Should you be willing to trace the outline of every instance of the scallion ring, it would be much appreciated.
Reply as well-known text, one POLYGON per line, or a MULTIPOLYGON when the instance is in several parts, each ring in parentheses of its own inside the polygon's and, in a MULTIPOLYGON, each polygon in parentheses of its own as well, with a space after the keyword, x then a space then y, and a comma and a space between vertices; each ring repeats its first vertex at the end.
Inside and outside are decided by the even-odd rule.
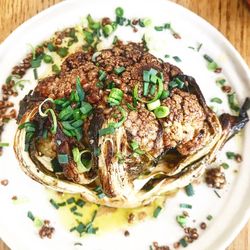
POLYGON ((72 150, 73 158, 74 162, 77 164, 77 168, 79 173, 83 173, 89 171, 91 165, 89 166, 84 165, 82 162, 82 155, 87 153, 91 153, 90 152, 89 150, 83 150, 81 153, 77 147, 72 150))
POLYGON ((47 117, 48 116, 47 113, 42 111, 42 106, 47 102, 55 103, 53 102, 55 101, 51 98, 48 98, 46 99, 40 104, 38 109, 39 113, 40 116, 43 117, 47 117))
POLYGON ((153 102, 147 104, 148 111, 149 110, 151 111, 154 110, 159 107, 160 107, 161 103, 159 99, 157 100, 156 100, 153 102))
POLYGON ((155 110, 154 108, 154 113, 157 118, 164 118, 168 116, 170 112, 169 108, 166 106, 161 106, 157 107, 155 110))
POLYGON ((43 113, 42 108, 43 104, 49 101, 53 103, 54 103, 54 100, 52 98, 48 98, 46 99, 40 104, 38 110, 39 108, 39 115, 42 117, 47 117, 48 115, 48 113, 50 113, 53 121, 53 124, 51 129, 51 133, 54 134, 56 133, 57 129, 57 120, 54 110, 50 108, 48 109, 44 112, 43 113))

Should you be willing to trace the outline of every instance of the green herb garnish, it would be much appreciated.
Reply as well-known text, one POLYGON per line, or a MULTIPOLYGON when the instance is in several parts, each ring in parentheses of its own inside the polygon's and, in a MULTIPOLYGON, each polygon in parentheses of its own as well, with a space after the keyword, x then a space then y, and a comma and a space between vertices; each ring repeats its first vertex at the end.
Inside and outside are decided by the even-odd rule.
POLYGON ((177 62, 181 62, 182 60, 177 56, 173 56, 172 58, 177 62))
POLYGON ((54 208, 58 209, 59 207, 57 203, 52 199, 50 199, 50 203, 54 206, 54 208))
POLYGON ((7 147, 11 144, 5 142, 0 142, 0 147, 7 147))
POLYGON ((190 185, 185 186, 185 190, 187 195, 189 196, 193 196, 195 194, 192 184, 188 184, 190 185))
POLYGON ((60 164, 68 164, 69 161, 68 156, 67 154, 59 154, 57 155, 58 161, 60 164))
POLYGON ((162 209, 162 207, 158 206, 157 207, 154 211, 153 214, 154 219, 155 218, 157 218, 162 209))
POLYGON ((228 100, 230 108, 234 111, 237 112, 239 112, 240 108, 237 101, 236 97, 236 93, 235 92, 231 94, 226 95, 228 96, 228 100))
POLYGON ((213 98, 209 101, 220 104, 223 102, 220 98, 216 97, 213 98))
POLYGON ((229 168, 229 164, 225 163, 223 163, 219 166, 221 166, 225 169, 228 169, 229 168))
POLYGON ((176 218, 177 223, 182 227, 184 228, 187 222, 187 220, 186 216, 182 215, 178 215, 176 218))
POLYGON ((192 209, 192 205, 184 203, 181 203, 180 206, 180 208, 183 208, 192 209))

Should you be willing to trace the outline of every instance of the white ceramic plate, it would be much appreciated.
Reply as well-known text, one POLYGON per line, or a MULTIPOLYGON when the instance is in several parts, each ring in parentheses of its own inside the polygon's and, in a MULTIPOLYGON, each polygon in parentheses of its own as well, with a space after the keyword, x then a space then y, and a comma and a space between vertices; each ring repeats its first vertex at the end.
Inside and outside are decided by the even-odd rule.
MULTIPOLYGON (((181 190, 177 196, 167 202, 166 207, 157 219, 144 222, 130 229, 131 236, 125 237, 119 230, 105 235, 78 238, 67 231, 61 222, 57 212, 48 202, 47 191, 40 185, 34 182, 22 173, 15 158, 12 147, 5 148, 3 156, 0 160, 0 180, 6 178, 10 181, 7 187, 0 186, 0 236, 13 250, 54 249, 66 250, 77 249, 74 242, 80 242, 84 245, 77 248, 88 250, 127 249, 146 250, 153 241, 158 241, 160 245, 168 245, 172 247, 172 243, 180 239, 184 235, 175 221, 175 217, 183 211, 179 208, 179 203, 189 203, 193 205, 189 216, 197 222, 190 220, 189 226, 198 226, 201 221, 206 221, 207 214, 212 214, 214 218, 208 225, 208 229, 200 233, 200 239, 189 245, 187 249, 211 250, 222 249, 228 246, 249 218, 250 206, 249 194, 250 190, 250 161, 248 156, 250 145, 249 124, 243 133, 229 142, 219 156, 220 161, 227 161, 230 165, 230 169, 226 170, 226 176, 229 182, 224 190, 220 191, 221 199, 216 196, 213 191, 202 184, 195 186, 196 196, 189 198, 181 190), (50 240, 40 240, 36 230, 26 215, 29 210, 40 217, 49 219, 56 230, 54 237, 50 240), (225 152, 230 150, 242 154, 244 161, 239 165, 225 159, 225 152), (14 195, 27 198, 28 202, 21 205, 14 205, 10 198, 14 195), (237 169, 238 173, 233 172, 237 169)), ((0 82, 4 82, 12 67, 22 59, 29 50, 27 44, 35 45, 48 38, 57 30, 79 23, 82 17, 90 13, 96 18, 107 16, 114 17, 114 10, 118 5, 124 8, 126 17, 150 17, 156 25, 162 24, 170 21, 175 29, 182 35, 182 40, 176 40, 167 32, 146 31, 152 36, 151 45, 152 53, 161 57, 164 53, 180 57, 183 62, 177 63, 170 59, 168 60, 177 65, 186 73, 195 77, 208 101, 214 96, 218 96, 223 99, 223 105, 217 105, 219 112, 229 110, 225 96, 215 83, 215 79, 220 76, 225 77, 230 84, 237 92, 240 102, 250 93, 250 79, 248 67, 233 46, 214 28, 198 16, 184 8, 171 2, 164 0, 145 1, 141 0, 105 0, 73 0, 60 3, 40 13, 22 25, 9 36, 0 47, 0 82), (216 74, 207 70, 205 61, 202 55, 206 53, 214 58, 223 68, 222 74, 216 74), (187 47, 189 46, 197 47, 198 43, 203 43, 200 53, 187 47)), ((121 30, 118 36, 123 40, 139 41, 140 33, 134 33, 128 30, 121 30)), ((13 120, 7 127, 2 140, 12 142, 16 126, 13 120)), ((31 86, 27 86, 22 93, 20 98, 26 93, 31 86)), ((32 75, 28 74, 27 78, 32 75)))

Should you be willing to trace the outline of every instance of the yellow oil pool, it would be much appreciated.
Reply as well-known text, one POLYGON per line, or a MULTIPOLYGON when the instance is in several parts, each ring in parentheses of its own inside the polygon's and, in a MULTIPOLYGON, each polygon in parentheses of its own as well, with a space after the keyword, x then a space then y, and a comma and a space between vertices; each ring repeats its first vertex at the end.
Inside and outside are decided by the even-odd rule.
POLYGON ((127 229, 129 226, 134 225, 142 221, 152 218, 157 207, 163 208, 165 203, 166 197, 161 197, 157 199, 149 205, 136 208, 112 208, 104 206, 100 206, 92 203, 87 202, 83 205, 81 204, 82 198, 80 194, 75 194, 75 195, 63 193, 53 192, 55 191, 49 191, 49 199, 53 201, 52 203, 58 204, 57 210, 60 218, 62 222, 66 227, 68 231, 81 223, 85 225, 89 223, 96 210, 96 216, 93 222, 93 227, 98 229, 96 234, 101 234, 117 229, 127 229), (77 205, 79 200, 81 206, 77 205))

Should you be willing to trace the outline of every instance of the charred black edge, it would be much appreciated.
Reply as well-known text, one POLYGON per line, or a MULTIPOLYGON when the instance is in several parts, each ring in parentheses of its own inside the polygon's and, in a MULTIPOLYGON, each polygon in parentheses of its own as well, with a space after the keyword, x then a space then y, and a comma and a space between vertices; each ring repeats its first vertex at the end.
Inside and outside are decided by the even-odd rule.
POLYGON ((219 118, 220 122, 222 126, 223 131, 227 131, 225 132, 228 133, 227 138, 228 141, 231 138, 241 130, 242 130, 249 121, 249 117, 247 113, 247 112, 250 108, 250 98, 248 97, 247 97, 244 102, 240 110, 239 115, 240 116, 234 116, 227 113, 222 114, 219 118))
POLYGON ((90 121, 89 129, 87 135, 87 136, 89 140, 88 142, 93 155, 94 162, 93 166, 96 170, 98 167, 98 158, 95 154, 95 153, 98 149, 99 134, 99 130, 100 130, 104 122, 104 118, 103 109, 99 108, 98 108, 94 110, 93 115, 90 121))
POLYGON ((45 99, 37 94, 39 93, 33 93, 33 91, 31 91, 20 101, 19 106, 19 112, 17 118, 17 122, 18 124, 21 120, 24 114, 29 110, 33 108, 36 103, 44 100, 45 99))
POLYGON ((190 76, 181 74, 182 75, 177 75, 176 78, 178 78, 184 82, 187 83, 185 86, 187 92, 191 93, 196 95, 200 103, 205 110, 207 110, 206 100, 205 99, 201 91, 199 86, 194 78, 190 76))

